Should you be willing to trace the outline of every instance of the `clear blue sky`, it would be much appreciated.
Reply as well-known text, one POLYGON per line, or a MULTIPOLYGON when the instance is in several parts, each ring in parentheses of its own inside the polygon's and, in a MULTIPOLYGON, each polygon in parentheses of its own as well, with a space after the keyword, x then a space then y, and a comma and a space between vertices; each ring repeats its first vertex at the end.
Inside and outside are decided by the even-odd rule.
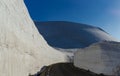
POLYGON ((30 14, 33 20, 42 21, 70 21, 75 22, 88 24, 100 27, 109 33, 113 36, 120 40, 120 0, 25 0, 25 2, 28 8, 30 14))

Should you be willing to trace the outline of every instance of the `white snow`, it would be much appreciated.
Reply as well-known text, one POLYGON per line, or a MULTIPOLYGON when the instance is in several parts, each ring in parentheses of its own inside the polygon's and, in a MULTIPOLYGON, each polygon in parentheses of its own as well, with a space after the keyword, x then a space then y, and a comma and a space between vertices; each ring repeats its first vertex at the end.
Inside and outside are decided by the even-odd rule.
POLYGON ((92 71, 98 73, 103 73, 109 75, 115 75, 119 73, 120 73, 120 70, 118 70, 117 70, 119 66, 119 69, 120 69, 120 43, 118 42, 111 42, 113 41, 109 42, 105 41, 105 42, 96 43, 86 48, 82 49, 81 49, 75 53, 74 60, 74 65, 77 67, 91 70, 92 71))
POLYGON ((66 61, 66 56, 62 53, 48 46, 48 45, 45 41, 42 36, 40 36, 33 22, 29 16, 28 12, 24 4, 23 0, 0 0, 0 76, 28 76, 29 73, 33 73, 40 69, 42 66, 50 64, 59 62, 63 62, 66 61))

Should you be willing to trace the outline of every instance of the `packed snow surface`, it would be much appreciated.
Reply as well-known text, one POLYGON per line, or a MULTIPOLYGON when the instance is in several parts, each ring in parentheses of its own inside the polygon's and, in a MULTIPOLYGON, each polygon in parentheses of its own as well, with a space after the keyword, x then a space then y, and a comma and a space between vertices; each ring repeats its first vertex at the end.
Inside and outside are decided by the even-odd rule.
POLYGON ((106 41, 102 42, 96 43, 86 48, 78 50, 75 54, 74 59, 74 65, 77 67, 81 68, 88 69, 96 73, 103 73, 109 75, 113 75, 120 76, 120 43, 118 42, 109 42, 106 41))
POLYGON ((48 45, 43 38, 39 33, 34 25, 34 24, 30 17, 29 16, 28 12, 24 4, 23 0, 0 0, 0 76, 28 76, 29 73, 33 73, 39 70, 42 66, 50 64, 59 62, 63 62, 66 61, 65 55, 58 51, 48 46, 48 45))
POLYGON ((83 24, 71 22, 63 21, 53 21, 43 22, 39 22, 35 21, 36 26, 38 29, 40 33, 41 33, 48 43, 50 45, 53 47, 67 49, 82 48, 86 47, 92 44, 93 43, 106 40, 109 41, 113 41, 117 40, 110 35, 100 28, 94 26, 83 24))

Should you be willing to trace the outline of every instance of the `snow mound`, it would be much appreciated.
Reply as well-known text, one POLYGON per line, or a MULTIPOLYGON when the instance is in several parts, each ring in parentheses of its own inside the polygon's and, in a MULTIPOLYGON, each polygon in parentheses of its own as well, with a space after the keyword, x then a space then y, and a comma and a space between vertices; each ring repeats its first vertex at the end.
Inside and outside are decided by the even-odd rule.
POLYGON ((65 55, 62 53, 48 46, 48 45, 43 38, 39 33, 34 25, 34 24, 30 17, 29 16, 28 12, 24 4, 23 0, 0 0, 0 76, 28 76, 29 73, 33 73, 37 71, 38 71, 39 68, 45 65, 51 64, 59 62, 63 62, 66 61, 65 55))
POLYGON ((103 30, 100 28, 84 24, 77 23, 64 21, 53 21, 43 22, 39 22, 35 21, 35 24, 39 31, 43 36, 50 46, 51 45, 53 47, 67 49, 82 48, 86 47, 92 44, 93 43, 106 40, 109 41, 116 41, 116 39, 111 36, 103 30))
POLYGON ((103 73, 107 75, 113 75, 120 76, 115 74, 120 74, 120 43, 118 42, 111 42, 105 41, 103 42, 96 43, 84 49, 81 49, 75 53, 74 60, 74 65, 77 67, 81 68, 88 69, 96 73, 103 73))

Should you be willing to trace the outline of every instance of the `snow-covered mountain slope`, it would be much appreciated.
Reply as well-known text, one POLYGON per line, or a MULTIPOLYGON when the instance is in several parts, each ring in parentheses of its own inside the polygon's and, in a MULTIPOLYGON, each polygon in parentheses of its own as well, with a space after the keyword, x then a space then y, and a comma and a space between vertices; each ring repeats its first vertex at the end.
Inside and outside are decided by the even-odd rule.
POLYGON ((113 75, 118 76, 120 75, 120 43, 118 42, 110 42, 104 41, 106 42, 102 42, 96 43, 84 49, 81 49, 76 52, 74 58, 74 65, 77 67, 81 68, 88 69, 96 73, 103 73, 109 75, 113 75), (119 75, 115 75, 118 74, 119 74, 119 75))
POLYGON ((110 41, 115 41, 115 39, 103 30, 100 28, 84 24, 70 22, 62 21, 56 21, 42 22, 38 22, 36 21, 35 23, 37 28, 38 28, 39 31, 43 36, 50 46, 51 45, 53 47, 61 48, 66 49, 83 48, 86 47, 93 43, 105 40, 110 41))
POLYGON ((34 24, 30 17, 29 16, 28 12, 24 4, 23 0, 0 0, 0 76, 28 76, 29 72, 30 73, 36 72, 36 70, 39 70, 42 66, 50 64, 59 62, 63 62, 66 61, 65 55, 60 52, 55 50, 47 45, 47 44, 43 38, 39 33, 34 25, 34 24))

